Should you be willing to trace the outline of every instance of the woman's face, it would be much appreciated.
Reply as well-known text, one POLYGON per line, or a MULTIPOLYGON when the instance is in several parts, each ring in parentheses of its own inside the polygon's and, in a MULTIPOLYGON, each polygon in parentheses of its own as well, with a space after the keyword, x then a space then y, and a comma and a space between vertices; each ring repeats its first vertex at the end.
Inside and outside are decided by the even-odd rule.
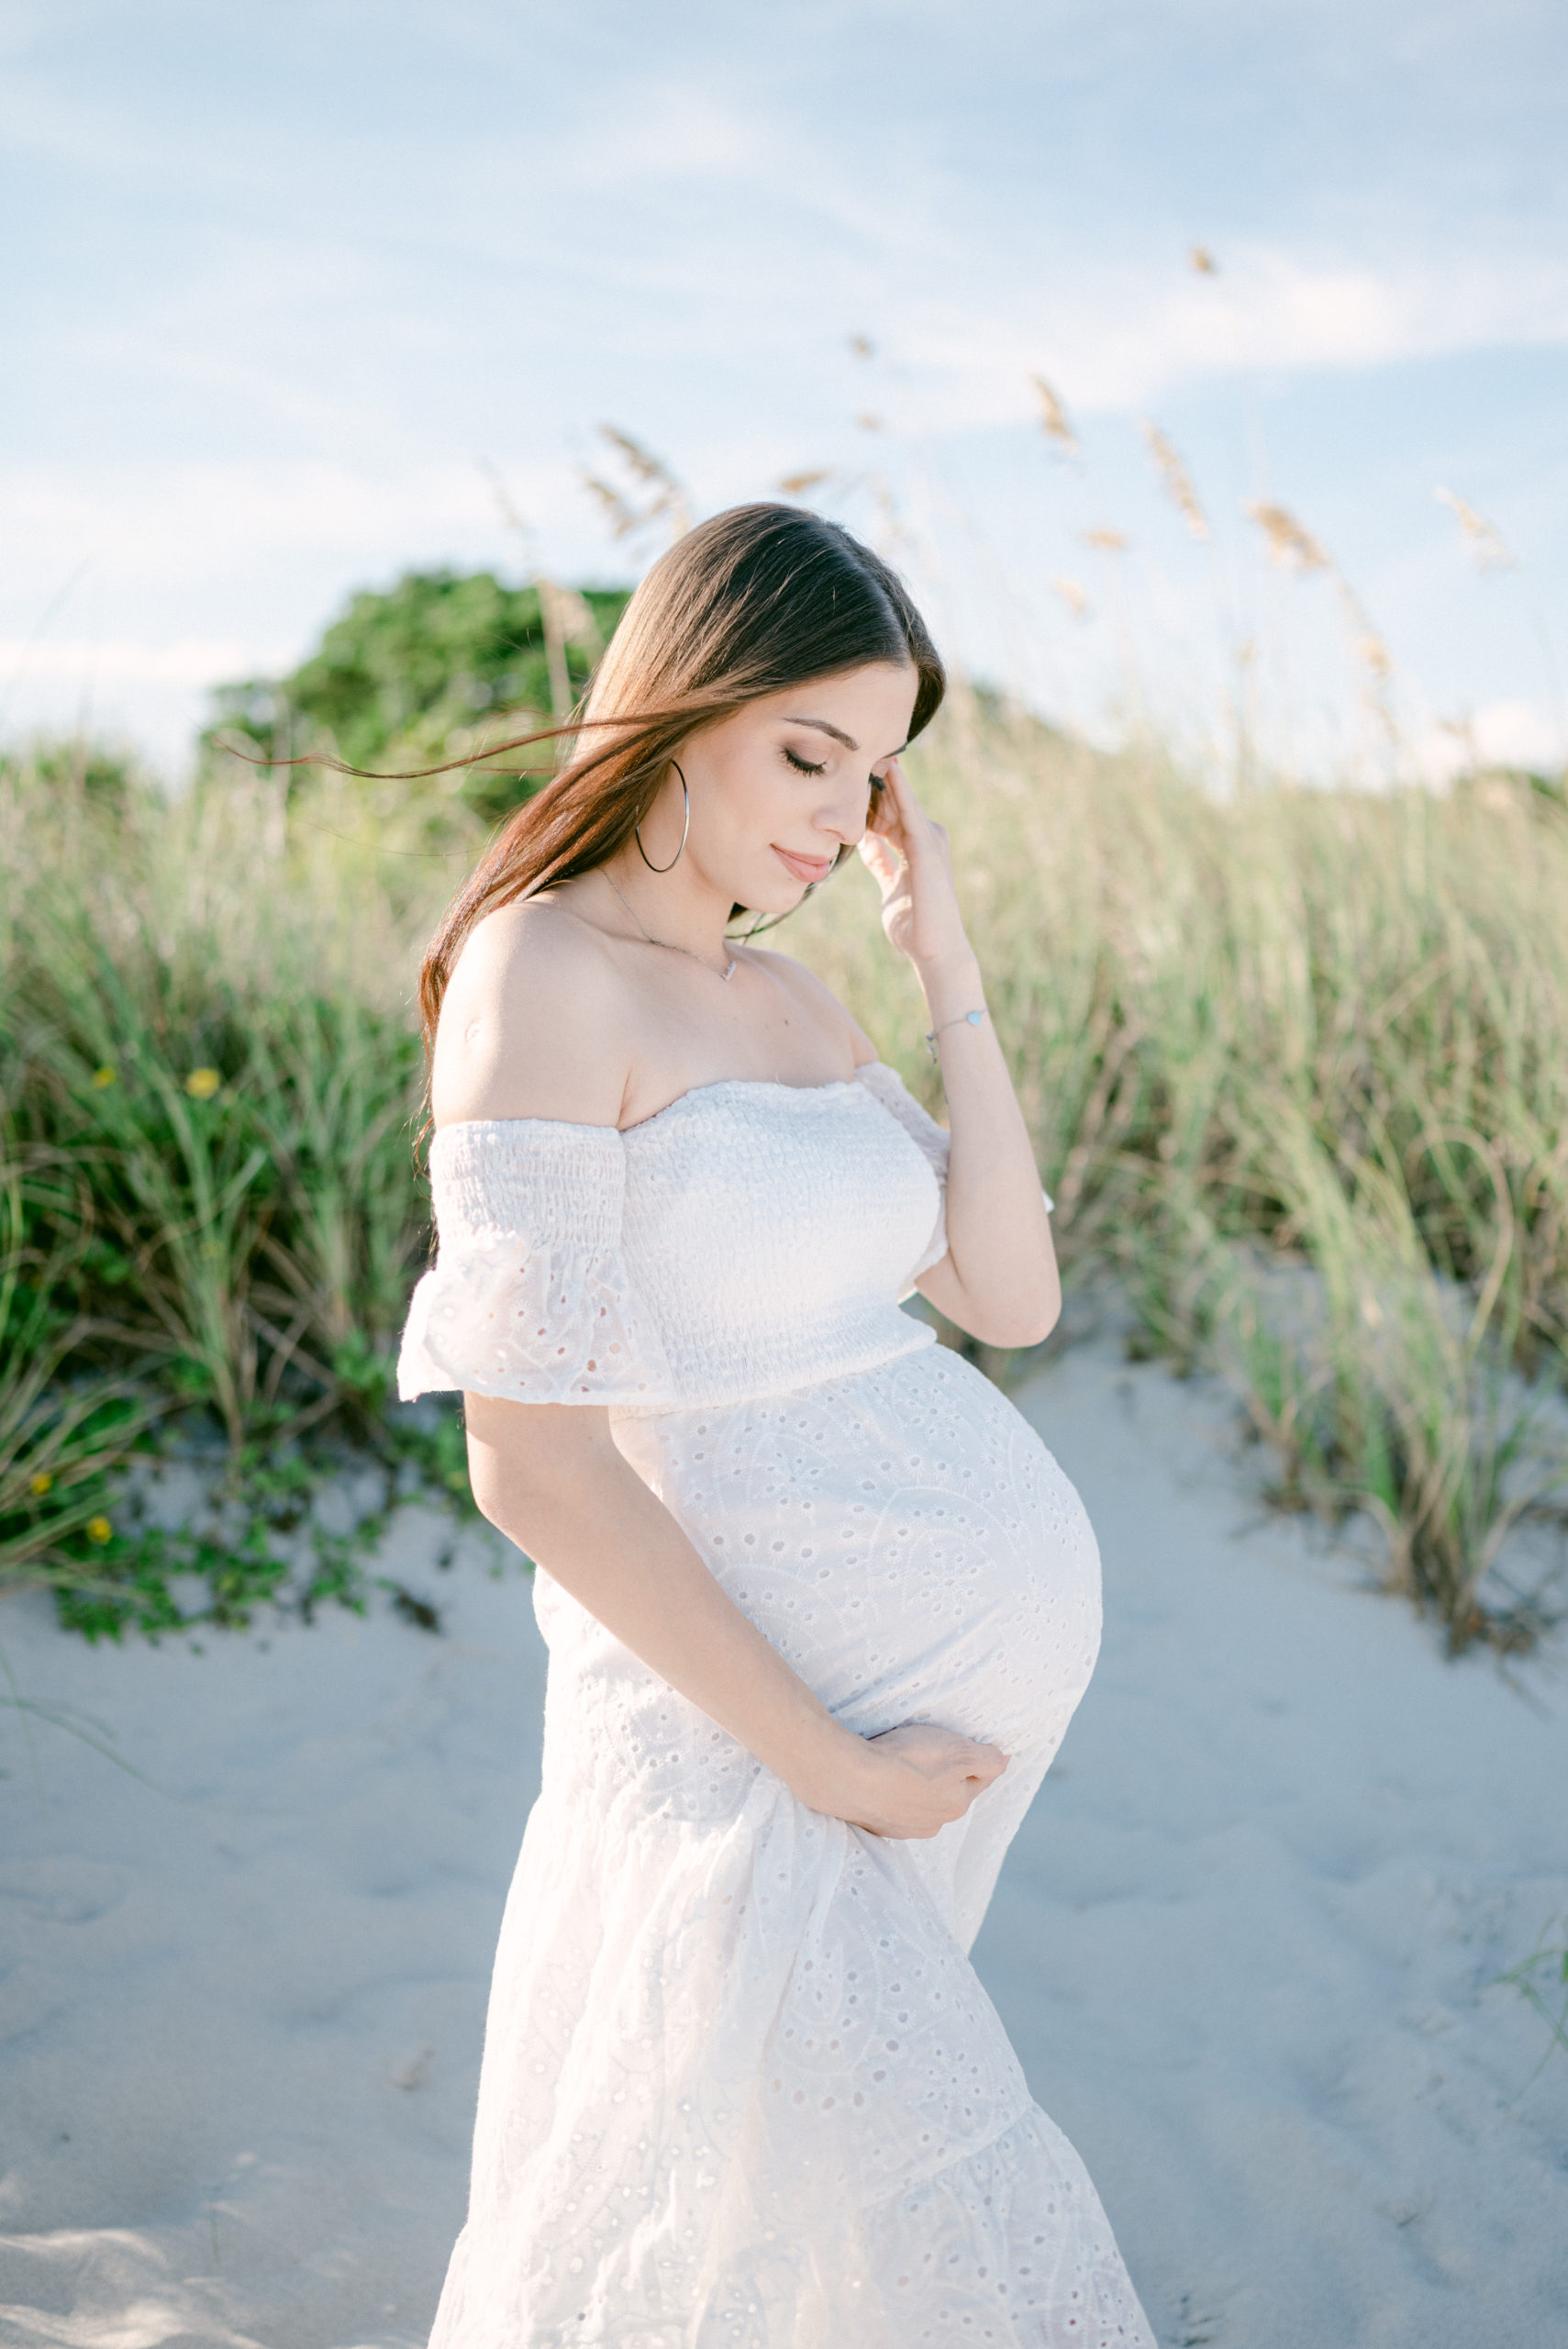
MULTIPOLYGON (((785 913, 798 904, 806 887, 829 874, 841 847, 857 843, 866 829, 874 785, 906 742, 918 680, 913 664, 877 662, 823 677, 762 698, 689 738, 679 755, 691 796, 691 823, 684 860, 692 880, 705 880, 721 897, 762 912, 785 913)), ((648 854, 659 865, 673 858, 681 837, 683 802, 679 777, 672 774, 641 829, 648 854)))

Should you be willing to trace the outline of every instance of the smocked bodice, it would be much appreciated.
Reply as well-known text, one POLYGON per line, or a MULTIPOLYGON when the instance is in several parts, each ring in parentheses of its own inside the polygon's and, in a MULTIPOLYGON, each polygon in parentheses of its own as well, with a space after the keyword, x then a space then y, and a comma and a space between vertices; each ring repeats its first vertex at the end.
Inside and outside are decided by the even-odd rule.
POLYGON ((932 1341, 932 1330, 898 1309, 917 1276, 946 1252, 943 1210, 948 1138, 884 1063, 868 1063, 848 1080, 804 1088, 754 1079, 702 1085, 628 1130, 540 1119, 462 1122, 435 1136, 430 1164, 439 1255, 416 1292, 398 1368, 403 1397, 456 1387, 526 1401, 609 1404, 639 1412, 739 1402, 874 1367, 932 1341))

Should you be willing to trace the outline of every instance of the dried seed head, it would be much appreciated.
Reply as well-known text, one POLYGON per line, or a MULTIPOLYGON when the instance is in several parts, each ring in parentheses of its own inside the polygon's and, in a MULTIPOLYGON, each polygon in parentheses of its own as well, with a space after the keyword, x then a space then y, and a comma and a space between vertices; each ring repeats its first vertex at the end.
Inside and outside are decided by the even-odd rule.
POLYGON ((672 490, 675 485, 667 469, 661 461, 628 434, 608 424, 599 427, 600 437, 619 453, 635 478, 639 482, 656 484, 672 490))
POLYGON ((1140 428, 1170 496, 1196 539, 1207 541, 1211 536, 1210 528, 1185 466, 1171 440, 1151 420, 1145 419, 1140 428))
POLYGON ((1081 619, 1087 618, 1091 608, 1087 594, 1081 583, 1070 575, 1058 575, 1051 581, 1051 589, 1064 603, 1074 618, 1081 619))
POLYGON ((1374 630, 1363 629, 1352 636, 1352 645, 1355 653, 1375 685, 1385 685, 1393 676, 1393 660, 1386 644, 1374 630))
POLYGON ((658 523, 664 524, 672 542, 691 528, 691 510, 687 495, 668 466, 630 435, 613 426, 600 425, 599 434, 624 463, 636 484, 655 493, 639 507, 619 490, 598 475, 584 473, 581 477, 584 485, 598 502, 616 539, 624 538, 658 523))
POLYGON ((1364 670, 1374 691, 1387 685, 1395 673, 1392 655, 1353 589, 1336 570, 1335 583, 1346 623, 1352 655, 1364 670))
POLYGON ((778 490, 786 496, 798 497, 833 477, 831 467, 803 471, 782 477, 776 484, 778 490))
POLYGON ((1196 273, 1206 276, 1213 276, 1218 274, 1218 265, 1211 252, 1201 244, 1195 244, 1190 249, 1189 259, 1190 265, 1196 273))
POLYGON ((1435 491, 1436 498, 1452 510, 1460 524, 1469 551, 1478 569, 1485 573, 1517 567, 1517 558, 1498 529, 1455 493, 1440 486, 1435 491))
POLYGON ((628 536, 640 526, 641 518, 616 488, 598 476, 584 472, 581 476, 584 485, 598 503, 615 538, 621 539, 628 536))
POLYGON ((591 607, 580 593, 540 573, 533 581, 548 628, 564 642, 602 649, 602 639, 591 607))
POLYGON ((1083 531, 1078 534, 1083 544, 1103 551, 1120 554, 1129 550, 1130 542, 1125 535, 1113 528, 1103 526, 1083 531))
POLYGON ((1030 378, 1040 403, 1041 426, 1047 437, 1070 451, 1076 451, 1080 445, 1078 437, 1055 390, 1041 375, 1033 373, 1030 378))
POLYGON ((1303 573, 1332 570, 1330 559, 1316 540, 1288 510, 1276 504, 1253 500, 1245 502, 1243 510, 1257 523, 1265 535, 1272 558, 1278 562, 1296 565, 1303 573))

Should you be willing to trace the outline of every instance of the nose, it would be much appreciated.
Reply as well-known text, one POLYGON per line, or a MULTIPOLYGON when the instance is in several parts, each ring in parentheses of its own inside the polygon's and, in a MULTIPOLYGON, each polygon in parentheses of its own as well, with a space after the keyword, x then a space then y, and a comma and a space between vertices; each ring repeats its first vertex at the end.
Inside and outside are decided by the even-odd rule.
POLYGON ((869 774, 858 784, 847 777, 825 807, 818 811, 815 820, 817 830, 832 836, 847 846, 853 846, 859 842, 866 829, 873 796, 872 779, 869 774))

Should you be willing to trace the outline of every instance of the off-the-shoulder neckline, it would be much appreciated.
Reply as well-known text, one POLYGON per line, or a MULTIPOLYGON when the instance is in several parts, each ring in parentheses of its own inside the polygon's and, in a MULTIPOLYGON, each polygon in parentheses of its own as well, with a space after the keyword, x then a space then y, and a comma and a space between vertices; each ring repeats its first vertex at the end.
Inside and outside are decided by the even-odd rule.
POLYGON ((679 1108, 699 1097, 723 1090, 741 1088, 814 1096, 850 1089, 868 1072, 887 1066, 875 1058, 856 1064, 854 1076, 811 1085, 795 1085, 786 1081, 754 1077, 719 1078, 691 1087, 646 1118, 624 1128, 565 1120, 537 1119, 455 1120, 437 1130, 432 1141, 480 1128, 548 1127, 576 1133, 617 1135, 624 1139, 646 1131, 679 1108))

